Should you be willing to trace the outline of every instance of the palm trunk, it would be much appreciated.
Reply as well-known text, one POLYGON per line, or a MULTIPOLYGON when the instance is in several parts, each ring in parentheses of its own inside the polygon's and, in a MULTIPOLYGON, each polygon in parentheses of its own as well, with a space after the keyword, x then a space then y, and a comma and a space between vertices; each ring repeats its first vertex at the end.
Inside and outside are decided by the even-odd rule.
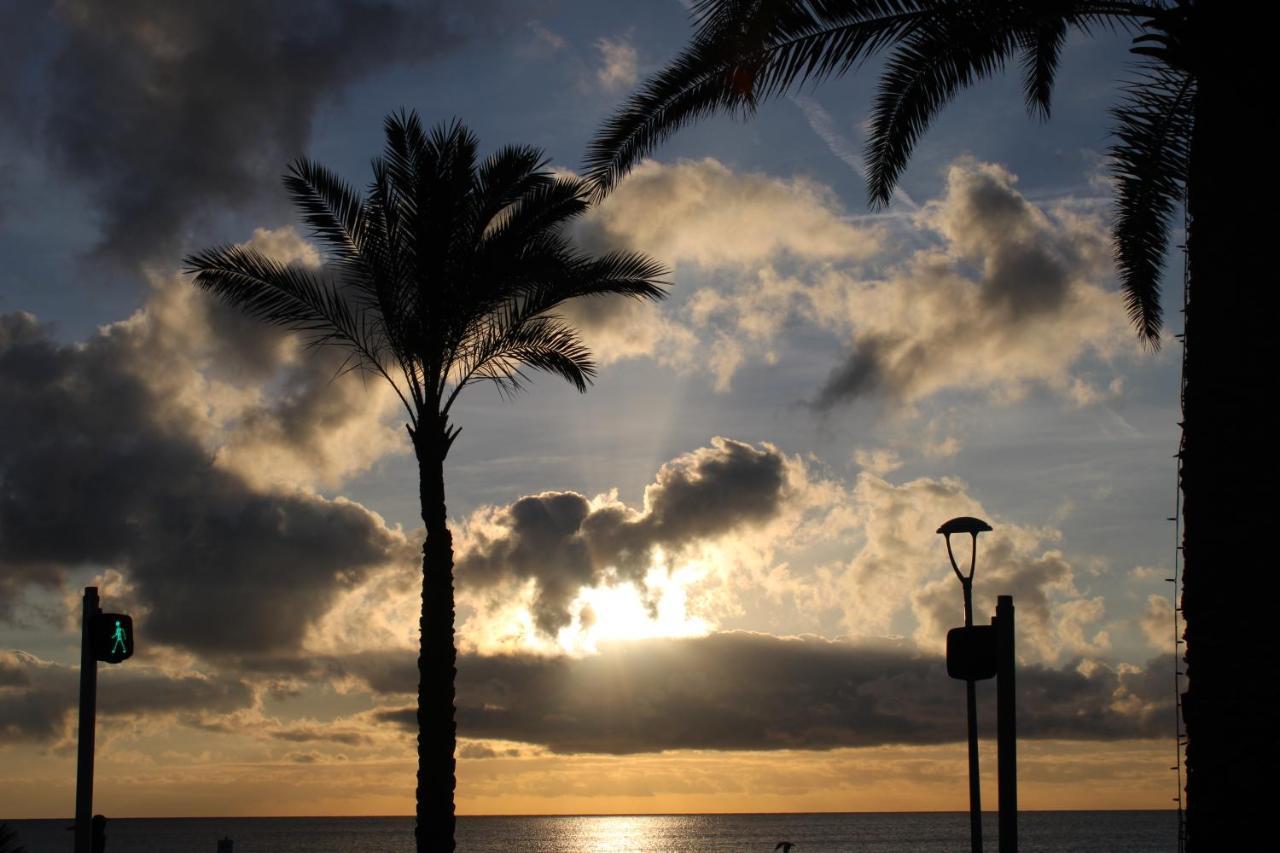
POLYGON ((447 526, 443 466, 450 442, 445 436, 425 425, 413 439, 419 466, 421 511, 426 533, 423 549, 423 580, 420 625, 418 708, 418 763, 415 836, 417 853, 454 850, 456 768, 455 757, 456 734, 455 707, 456 648, 454 638, 453 540, 447 526))
MULTIPOLYGON (((1182 471, 1185 523, 1182 607, 1186 628, 1187 823, 1189 850, 1250 850, 1244 831, 1262 826, 1271 804, 1262 802, 1275 786, 1258 778, 1276 773, 1277 748, 1276 719, 1280 704, 1275 673, 1276 569, 1266 565, 1267 552, 1275 549, 1274 508, 1280 421, 1275 408, 1277 349, 1273 325, 1280 316, 1274 270, 1264 269, 1262 258, 1272 253, 1259 213, 1244 196, 1252 174, 1272 171, 1261 89, 1269 78, 1251 76, 1269 51, 1247 42, 1262 36, 1243 32, 1255 10, 1236 0, 1216 0, 1198 5, 1197 38, 1202 43, 1188 192, 1190 291, 1187 322, 1182 471)), ((1272 194, 1258 187, 1258 200, 1272 203, 1272 194)))

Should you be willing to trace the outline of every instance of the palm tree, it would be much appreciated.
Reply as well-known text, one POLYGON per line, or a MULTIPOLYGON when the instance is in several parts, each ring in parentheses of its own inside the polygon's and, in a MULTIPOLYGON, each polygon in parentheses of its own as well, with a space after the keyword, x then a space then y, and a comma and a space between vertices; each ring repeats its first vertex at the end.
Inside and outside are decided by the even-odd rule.
POLYGON ((313 345, 331 345, 346 352, 348 368, 366 371, 390 383, 403 404, 419 469, 421 510, 425 529, 420 627, 416 839, 419 852, 453 850, 456 730, 453 553, 445 503, 444 462, 460 430, 449 418, 462 389, 486 381, 507 395, 523 388, 530 369, 556 374, 584 392, 596 372, 589 350, 555 310, 574 297, 614 295, 656 300, 665 295, 662 266, 642 254, 615 252, 593 258, 574 249, 564 234, 564 224, 589 208, 589 185, 577 178, 552 176, 541 150, 506 146, 478 164, 476 137, 458 122, 425 132, 416 114, 401 112, 385 119, 385 154, 373 161, 373 179, 364 198, 325 167, 305 159, 292 163, 283 182, 328 257, 322 273, 284 265, 243 246, 221 246, 187 257, 186 264, 195 284, 263 321, 301 332, 313 345))
POLYGON ((1117 126, 1111 151, 1116 180, 1115 254, 1130 318, 1144 342, 1156 349, 1162 326, 1159 280, 1173 219, 1184 202, 1188 224, 1188 264, 1179 479, 1185 516, 1182 610, 1185 617, 1188 829, 1218 841, 1261 794, 1249 786, 1250 768, 1277 758, 1270 718, 1280 697, 1260 653, 1274 642, 1266 633, 1276 585, 1233 598, 1232 577, 1258 561, 1250 543, 1271 525, 1264 513, 1273 499, 1264 485, 1276 477, 1272 440, 1280 425, 1266 394, 1274 385, 1275 335, 1264 325, 1280 313, 1271 271, 1261 269, 1261 220, 1235 198, 1243 163, 1260 169, 1270 158, 1263 150, 1261 64, 1272 52, 1266 33, 1240 0, 774 0, 701 0, 694 4, 696 34, 683 52, 628 100, 602 127, 588 150, 588 174, 599 196, 609 191, 639 160, 682 126, 717 112, 750 116, 761 102, 811 82, 852 71, 876 53, 887 52, 873 106, 866 155, 870 200, 886 205, 916 143, 940 109, 964 88, 1017 62, 1023 78, 1026 104, 1032 114, 1047 119, 1061 49, 1069 33, 1118 28, 1130 34, 1138 65, 1112 114, 1117 126))

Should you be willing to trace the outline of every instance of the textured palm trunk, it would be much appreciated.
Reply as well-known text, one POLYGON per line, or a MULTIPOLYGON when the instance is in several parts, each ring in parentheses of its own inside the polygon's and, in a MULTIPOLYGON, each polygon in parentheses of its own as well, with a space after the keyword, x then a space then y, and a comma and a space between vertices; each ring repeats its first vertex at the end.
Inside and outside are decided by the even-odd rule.
POLYGON ((421 508, 426 534, 423 550, 423 579, 420 624, 419 677, 417 720, 418 724, 418 763, 415 836, 417 853, 454 850, 454 796, 456 785, 455 745, 456 741, 455 701, 456 651, 454 633, 453 548, 446 517, 443 463, 450 443, 437 432, 415 435, 415 450, 419 464, 421 508))
POLYGON ((1258 187, 1256 200, 1274 204, 1274 194, 1255 183, 1274 169, 1267 152, 1269 99, 1257 87, 1270 84, 1270 78, 1252 76, 1267 51, 1256 51, 1242 25, 1257 10, 1230 0, 1200 4, 1197 38, 1205 45, 1199 78, 1188 197, 1190 284, 1187 327, 1182 474, 1185 520, 1182 607, 1185 625, 1188 841, 1194 853, 1257 848, 1245 839, 1245 829, 1259 829, 1268 816, 1269 802, 1276 766, 1280 705, 1275 668, 1277 585, 1275 511, 1280 420, 1277 414, 1277 337, 1274 327, 1280 314, 1275 277, 1270 223, 1251 202, 1247 188, 1258 187))

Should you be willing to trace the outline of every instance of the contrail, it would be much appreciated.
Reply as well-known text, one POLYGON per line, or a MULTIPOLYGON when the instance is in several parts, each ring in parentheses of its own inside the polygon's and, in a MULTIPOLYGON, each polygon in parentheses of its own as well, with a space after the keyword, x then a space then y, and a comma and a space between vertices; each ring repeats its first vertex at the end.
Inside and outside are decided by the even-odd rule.
MULTIPOLYGON (((862 156, 852 141, 837 130, 830 114, 814 99, 805 95, 789 95, 788 98, 800 108, 812 130, 821 138, 833 154, 848 165, 865 180, 866 176, 865 166, 862 156)), ((913 212, 919 210, 919 206, 906 192, 899 188, 894 188, 893 199, 913 212)))

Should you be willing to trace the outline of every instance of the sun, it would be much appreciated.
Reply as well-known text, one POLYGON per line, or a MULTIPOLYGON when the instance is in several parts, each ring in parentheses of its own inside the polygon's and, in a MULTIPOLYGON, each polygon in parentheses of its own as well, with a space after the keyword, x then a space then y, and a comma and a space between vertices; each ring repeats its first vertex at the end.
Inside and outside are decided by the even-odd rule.
POLYGON ((687 563, 670 570, 662 566, 651 567, 645 577, 643 587, 629 583, 583 588, 575 599, 573 609, 578 615, 573 624, 560 632, 556 640, 565 651, 577 654, 597 652, 601 642, 657 638, 703 636, 715 628, 707 619, 688 613, 688 587, 706 575, 706 568, 699 563, 687 563))

